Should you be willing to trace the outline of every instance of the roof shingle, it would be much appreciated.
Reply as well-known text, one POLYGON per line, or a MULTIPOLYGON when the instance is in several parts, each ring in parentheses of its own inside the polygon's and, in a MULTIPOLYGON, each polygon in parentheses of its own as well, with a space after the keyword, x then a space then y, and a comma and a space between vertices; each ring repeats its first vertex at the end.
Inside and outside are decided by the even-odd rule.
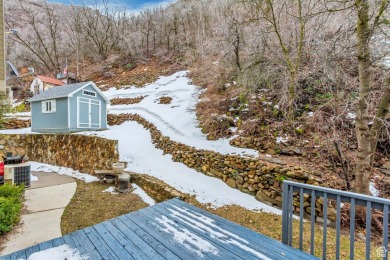
POLYGON ((80 83, 70 84, 52 88, 41 93, 37 95, 35 95, 27 101, 31 102, 49 99, 55 98, 66 97, 71 93, 83 87, 92 82, 82 82, 80 83))

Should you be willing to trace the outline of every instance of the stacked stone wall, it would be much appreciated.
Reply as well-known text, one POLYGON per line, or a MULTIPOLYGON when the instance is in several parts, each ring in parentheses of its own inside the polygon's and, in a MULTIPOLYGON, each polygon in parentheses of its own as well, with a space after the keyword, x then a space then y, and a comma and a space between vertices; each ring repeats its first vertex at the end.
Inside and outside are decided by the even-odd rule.
MULTIPOLYGON (((322 181, 319 174, 311 173, 300 167, 288 166, 283 166, 263 161, 259 159, 230 155, 223 155, 213 151, 205 150, 198 150, 193 147, 176 142, 165 136, 152 124, 137 114, 122 114, 118 115, 108 115, 108 121, 109 125, 116 125, 124 123, 126 121, 135 121, 143 126, 150 131, 154 145, 165 153, 172 155, 172 159, 207 175, 221 179, 229 186, 254 196, 260 201, 273 206, 281 207, 282 203, 282 181, 287 180, 314 185, 322 185, 322 181)), ((319 197, 316 204, 316 215, 321 218, 322 212, 321 200, 319 197)), ((299 198, 298 194, 294 194, 294 208, 295 212, 299 213, 299 198)), ((310 215, 310 195, 305 200, 304 208, 306 213, 310 215)), ((329 219, 333 219, 334 210, 329 210, 329 219)))
POLYGON ((6 152, 11 152, 15 155, 26 155, 28 160, 60 166, 67 167, 86 173, 94 173, 94 170, 111 169, 114 162, 118 162, 119 158, 118 147, 118 141, 114 140, 110 140, 98 137, 73 134, 72 135, 54 134, 16 134, 10 135, 4 134, 0 134, 0 156, 5 156, 6 152))
POLYGON ((2 122, 1 127, 3 129, 14 129, 27 128, 31 126, 31 120, 29 119, 25 120, 19 119, 7 119, 2 122))

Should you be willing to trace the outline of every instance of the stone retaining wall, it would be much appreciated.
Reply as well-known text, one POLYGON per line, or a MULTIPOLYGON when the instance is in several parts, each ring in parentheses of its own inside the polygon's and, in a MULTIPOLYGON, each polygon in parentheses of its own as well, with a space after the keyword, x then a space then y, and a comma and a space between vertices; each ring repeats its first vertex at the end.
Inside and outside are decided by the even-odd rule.
POLYGON ((179 198, 185 201, 189 196, 189 195, 181 192, 171 187, 162 181, 150 176, 141 174, 130 173, 131 177, 131 183, 135 183, 140 187, 151 197, 157 202, 162 202, 171 199, 175 198, 179 198))
MULTIPOLYGON (((170 138, 162 135, 160 131, 152 124, 137 114, 121 114, 119 115, 108 115, 108 123, 111 125, 121 124, 126 121, 136 121, 150 131, 154 145, 168 154, 172 154, 172 159, 209 176, 215 177, 222 180, 231 187, 254 196, 260 201, 274 206, 281 207, 282 203, 282 184, 283 180, 290 180, 303 183, 315 185, 322 185, 322 180, 318 174, 311 173, 299 167, 286 166, 282 166, 262 161, 258 159, 229 155, 222 155, 213 151, 203 150, 198 150, 192 147, 170 140, 170 138)), ((305 198, 305 212, 310 214, 310 197, 305 198)), ((297 213, 299 210, 299 199, 296 193, 294 199, 294 208, 297 213)), ((316 205, 317 216, 322 217, 322 209, 320 201, 316 205)), ((334 212, 330 209, 329 219, 332 219, 334 212)))
POLYGON ((29 119, 25 120, 17 119, 5 119, 2 123, 1 129, 14 129, 27 128, 31 126, 31 120, 29 119))
POLYGON ((138 96, 140 97, 132 98, 114 98, 110 100, 111 105, 122 105, 137 104, 141 102, 145 97, 146 96, 138 96))
POLYGON ((98 137, 81 135, 45 134, 18 134, 12 135, 0 134, 0 156, 4 156, 6 152, 11 152, 15 155, 26 155, 29 160, 60 166, 67 167, 86 173, 94 173, 94 170, 111 169, 114 162, 118 162, 119 158, 118 147, 118 141, 114 140, 110 140, 98 137))

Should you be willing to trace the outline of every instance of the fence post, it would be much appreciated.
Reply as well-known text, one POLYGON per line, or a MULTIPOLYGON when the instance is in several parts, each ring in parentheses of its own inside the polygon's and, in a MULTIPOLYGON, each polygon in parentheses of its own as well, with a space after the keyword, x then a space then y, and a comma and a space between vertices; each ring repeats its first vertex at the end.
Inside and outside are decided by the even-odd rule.
POLYGON ((289 217, 289 194, 288 189, 289 191, 289 186, 287 182, 284 181, 282 187, 282 243, 287 244, 288 244, 288 239, 289 235, 288 233, 289 227, 288 229, 289 217))

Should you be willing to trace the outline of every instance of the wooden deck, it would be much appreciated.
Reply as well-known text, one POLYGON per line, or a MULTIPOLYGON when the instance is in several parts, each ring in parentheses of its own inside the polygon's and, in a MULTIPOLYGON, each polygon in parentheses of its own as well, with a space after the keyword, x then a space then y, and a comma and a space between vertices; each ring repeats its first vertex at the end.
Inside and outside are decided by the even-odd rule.
POLYGON ((62 237, 45 242, 0 258, 1 259, 26 259, 33 253, 66 244, 72 248, 77 249, 80 255, 87 256, 91 259, 195 259, 203 258, 208 259, 318 259, 296 249, 292 248, 272 239, 183 202, 177 198, 168 201, 83 229, 62 237))

